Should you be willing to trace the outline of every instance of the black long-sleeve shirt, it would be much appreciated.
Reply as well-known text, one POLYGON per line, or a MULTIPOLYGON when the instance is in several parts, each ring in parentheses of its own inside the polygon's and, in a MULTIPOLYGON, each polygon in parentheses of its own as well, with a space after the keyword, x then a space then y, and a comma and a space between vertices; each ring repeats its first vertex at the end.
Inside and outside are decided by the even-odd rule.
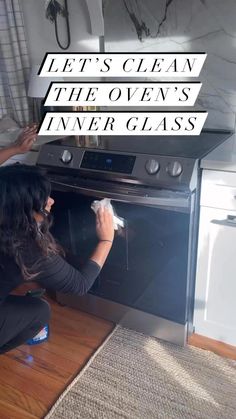
MULTIPOLYGON (((79 269, 67 262, 64 258, 59 255, 51 255, 48 257, 43 257, 38 254, 38 251, 29 247, 31 254, 27 256, 33 265, 36 260, 37 262, 37 267, 36 271, 38 274, 35 279, 43 288, 47 288, 52 290, 70 294, 81 295, 85 294, 91 287, 99 274, 101 267, 95 262, 89 259, 83 267, 79 269)), ((2 254, 0 254, 0 303, 19 285, 24 282, 21 272, 19 268, 12 258, 2 254)), ((30 263, 25 263, 28 268, 30 263)))

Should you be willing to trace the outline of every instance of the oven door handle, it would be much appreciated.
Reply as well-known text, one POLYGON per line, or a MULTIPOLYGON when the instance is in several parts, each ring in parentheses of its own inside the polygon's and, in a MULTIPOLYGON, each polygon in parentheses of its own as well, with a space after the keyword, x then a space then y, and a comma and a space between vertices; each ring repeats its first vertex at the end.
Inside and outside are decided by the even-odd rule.
POLYGON ((170 208, 184 210, 189 210, 189 198, 186 196, 171 197, 151 196, 146 193, 142 195, 141 194, 137 195, 129 191, 121 193, 107 190, 95 189, 91 187, 87 187, 76 185, 67 184, 59 181, 51 180, 51 184, 57 185, 63 187, 63 189, 70 190, 75 192, 79 192, 89 196, 94 196, 102 198, 108 198, 113 200, 122 202, 138 204, 150 206, 170 208))

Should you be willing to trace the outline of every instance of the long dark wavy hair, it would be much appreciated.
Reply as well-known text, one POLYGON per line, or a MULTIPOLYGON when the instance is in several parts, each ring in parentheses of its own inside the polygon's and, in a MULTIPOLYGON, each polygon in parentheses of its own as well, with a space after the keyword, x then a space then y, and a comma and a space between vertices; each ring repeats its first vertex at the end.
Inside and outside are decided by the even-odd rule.
POLYGON ((51 218, 45 211, 46 204, 51 191, 50 182, 37 167, 17 164, 1 167, 0 170, 0 251, 1 253, 13 258, 20 269, 24 279, 33 279, 38 273, 32 273, 32 267, 26 265, 25 256, 32 245, 36 245, 39 251, 39 255, 48 256, 51 254, 57 254, 63 251, 55 241, 49 230, 51 223, 51 218), (34 217, 35 212, 42 214, 43 220, 39 226, 34 217))

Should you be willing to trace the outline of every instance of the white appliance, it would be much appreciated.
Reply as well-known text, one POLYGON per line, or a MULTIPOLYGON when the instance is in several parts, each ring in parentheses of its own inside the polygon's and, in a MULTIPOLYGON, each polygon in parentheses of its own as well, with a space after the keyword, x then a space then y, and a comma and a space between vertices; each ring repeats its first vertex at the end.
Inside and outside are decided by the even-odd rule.
POLYGON ((236 292, 236 173, 218 171, 204 170, 202 180, 199 238, 198 247, 196 285, 194 319, 195 333, 227 343, 232 345, 236 345, 236 306, 235 302, 236 292))

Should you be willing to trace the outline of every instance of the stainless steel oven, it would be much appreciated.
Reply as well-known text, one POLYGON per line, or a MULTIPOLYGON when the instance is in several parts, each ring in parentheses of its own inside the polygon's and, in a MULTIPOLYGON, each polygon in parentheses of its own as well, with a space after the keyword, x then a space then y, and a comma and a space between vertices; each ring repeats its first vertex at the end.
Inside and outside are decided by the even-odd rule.
POLYGON ((59 302, 81 309, 139 331, 183 345, 192 328, 197 227, 198 216, 199 170, 199 153, 203 154, 227 138, 228 133, 204 133, 205 142, 201 137, 158 138, 100 137, 79 138, 69 137, 44 145, 41 150, 37 164, 44 167, 52 183, 52 195, 56 203, 53 211, 54 219, 53 234, 80 265, 88 258, 97 242, 95 231, 95 217, 90 207, 94 199, 111 198, 116 211, 125 221, 125 228, 118 231, 110 254, 97 280, 87 295, 83 297, 59 294, 57 298, 59 302))

